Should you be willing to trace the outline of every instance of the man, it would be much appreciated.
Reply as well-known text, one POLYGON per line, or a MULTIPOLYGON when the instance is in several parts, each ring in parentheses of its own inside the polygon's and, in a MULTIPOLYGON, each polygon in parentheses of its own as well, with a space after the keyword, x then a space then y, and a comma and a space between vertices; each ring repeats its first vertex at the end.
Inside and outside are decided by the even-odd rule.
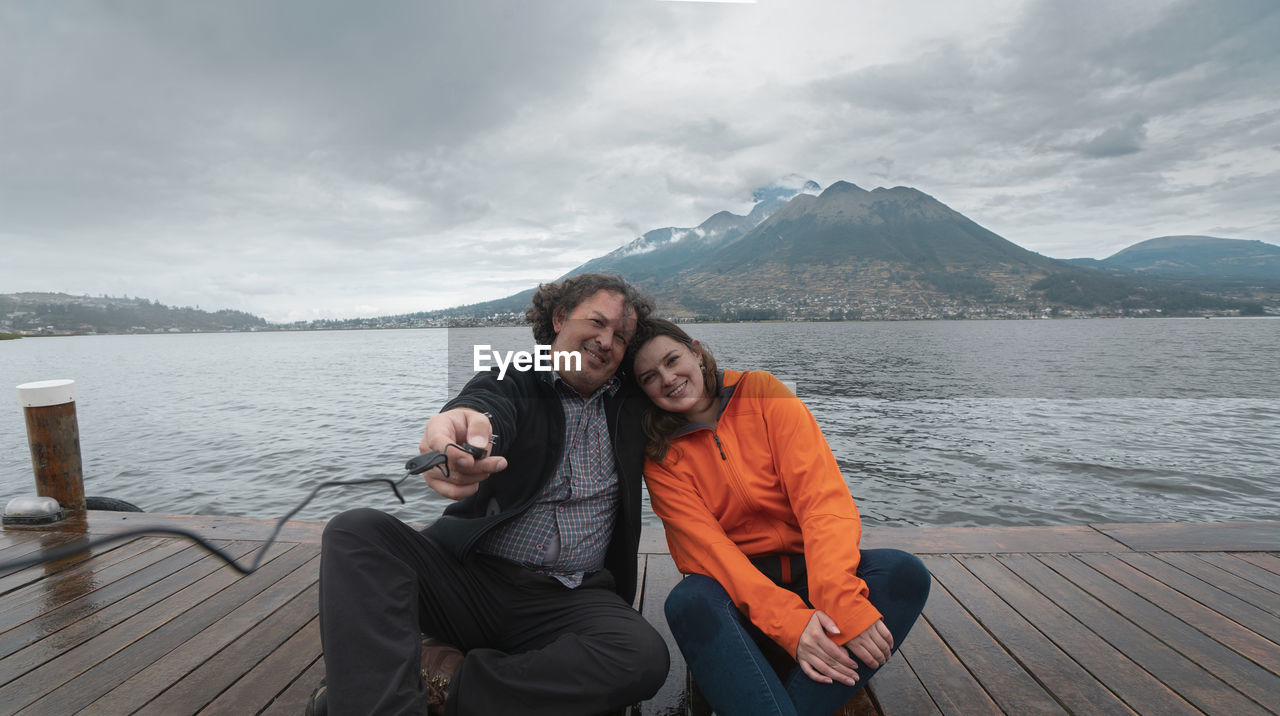
POLYGON ((404 713, 484 714, 600 714, 652 696, 665 680, 670 660, 662 637, 630 606, 635 593, 644 438, 639 424, 646 398, 617 374, 636 326, 652 305, 619 277, 589 273, 540 287, 526 316, 537 342, 557 351, 577 351, 582 362, 558 370, 477 374, 427 425, 420 449, 446 452, 449 475, 435 469, 424 474, 429 487, 456 502, 421 533, 383 512, 365 509, 344 512, 329 522, 323 537, 320 583, 320 617, 326 669, 328 711, 335 714, 404 713), (449 443, 488 447, 489 453, 477 460, 449 443), (433 639, 424 647, 421 633, 433 639))

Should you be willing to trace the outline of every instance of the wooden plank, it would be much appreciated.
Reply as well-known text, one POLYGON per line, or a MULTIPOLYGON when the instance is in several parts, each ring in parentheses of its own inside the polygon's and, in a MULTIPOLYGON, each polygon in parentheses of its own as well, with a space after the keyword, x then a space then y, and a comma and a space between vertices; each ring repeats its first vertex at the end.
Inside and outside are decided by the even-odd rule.
POLYGON ((973 714, 1001 714, 999 708, 935 631, 927 620, 917 620, 909 637, 901 646, 896 655, 905 659, 926 689, 933 701, 943 714, 966 716, 973 714))
POLYGON ((134 542, 142 551, 128 556, 127 550, 115 550, 112 555, 127 557, 98 571, 93 562, 59 574, 52 578, 5 597, 5 608, 0 615, 0 658, 6 657, 18 650, 51 635, 81 619, 92 619, 116 600, 137 590, 128 580, 132 575, 177 551, 177 546, 162 541, 156 546, 147 545, 145 539, 134 542))
POLYGON ((665 600, 670 590, 682 577, 669 555, 649 555, 646 561, 644 594, 640 610, 648 621, 662 635, 668 646, 671 664, 666 681, 653 698, 641 703, 641 712, 647 716, 654 714, 669 716, 683 714, 688 706, 685 681, 687 668, 683 656, 675 644, 664 614, 665 600))
MULTIPOLYGON (((902 527, 864 524, 860 544, 863 549, 890 547, 918 554, 1009 553, 1085 551, 1108 552, 1127 551, 1128 547, 1087 525, 963 527, 930 526, 926 527, 902 527)), ((640 551, 647 554, 668 554, 668 549, 662 527, 644 527, 641 534, 640 551)))
POLYGON ((95 545, 65 557, 11 572, 0 579, 0 593, 7 598, 13 592, 38 583, 44 583, 66 570, 104 559, 124 543, 95 545))
MULTIPOLYGON (((1139 552, 1168 551, 1273 551, 1280 545, 1280 522, 1221 522, 1217 523, 1117 523, 1092 525, 1095 529, 1139 552)), ((1080 551, 1067 548, 1058 551, 1080 551)))
POLYGON ((1257 552, 1235 552, 1232 556, 1238 559, 1245 561, 1266 571, 1272 574, 1280 575, 1280 557, 1277 553, 1257 552))
POLYGON ((35 541, 38 545, 38 535, 25 533, 13 533, 6 530, 0 533, 0 565, 12 559, 16 559, 22 555, 29 553, 28 545, 35 541))
MULTIPOLYGON (((187 530, 200 535, 208 540, 252 540, 265 541, 275 526, 275 520, 213 515, 194 515, 87 511, 80 523, 88 534, 95 535, 113 534, 128 530, 158 527, 187 530)), ((286 523, 277 539, 284 542, 319 544, 326 522, 294 520, 286 523)))
POLYGON ((1132 553, 1120 556, 1124 561, 1169 586, 1274 642, 1280 643, 1280 620, 1260 609, 1153 556, 1132 553))
POLYGON ((22 529, 16 529, 6 526, 0 529, 0 556, 3 556, 5 552, 10 548, 38 538, 39 532, 22 529))
MULTIPOLYGON (((318 657, 301 675, 262 712, 262 716, 296 716, 304 712, 311 695, 324 676, 324 660, 318 657)), ((234 705, 224 708, 221 698, 201 712, 202 715, 213 716, 239 716, 250 711, 235 708, 234 705)), ((317 624, 316 639, 319 644, 318 624, 317 624)))
POLYGON ((643 527, 641 533, 639 544, 639 554, 669 554, 669 548, 665 537, 665 533, 663 527, 643 527))
POLYGON ((865 689, 884 716, 927 716, 941 713, 926 689, 905 658, 895 654, 873 677, 865 689))
POLYGON ((0 549, 5 549, 8 545, 20 543, 52 534, 78 534, 84 531, 76 527, 79 523, 72 519, 66 519, 60 522, 44 525, 4 525, 0 532, 0 549))
POLYGON ((52 610, 71 600, 85 595, 138 568, 147 559, 138 556, 167 542, 158 538, 141 538, 115 547, 105 554, 97 555, 91 560, 86 558, 62 570, 53 570, 46 579, 42 579, 5 594, 0 606, 0 624, 6 625, 12 623, 6 613, 20 607, 26 607, 35 600, 45 610, 52 610))
POLYGON ((1207 713, 1257 714, 1263 716, 1267 713, 1254 702, 1238 691, 1224 684, 1201 666, 1180 653, 1181 645, 1175 649, 1158 640, 1113 609, 1030 555, 1011 555, 998 558, 1000 562, 1096 635, 1184 699, 1207 713))
MULTIPOLYGON (((212 701, 290 639, 303 627, 317 618, 318 596, 318 559, 298 569, 275 587, 305 571, 311 585, 286 603, 255 623, 215 653, 208 655, 220 643, 232 638, 236 625, 230 624, 235 612, 123 684, 92 706, 110 714, 128 712, 161 716, 177 713, 193 713, 212 701), (183 665, 174 663, 182 656, 192 657, 192 668, 180 674, 183 665), (142 690, 134 686, 154 680, 142 690), (198 639, 210 643, 202 645, 196 644, 198 639), (147 700, 153 692, 159 695, 147 700)), ((258 602, 257 614, 271 607, 264 598, 269 592, 265 591, 240 609, 251 619, 254 615, 246 609, 258 602)), ((275 690, 257 702, 254 712, 270 701, 279 690, 275 690)))
MULTIPOLYGON (((637 572, 636 591, 634 596, 632 605, 633 609, 640 611, 644 596, 646 564, 648 557, 642 552, 637 555, 637 572)), ((623 716, 639 716, 639 704, 633 704, 624 709, 623 716)))
POLYGON ((1280 618, 1280 595, 1232 573, 1218 566, 1213 560, 1219 560, 1227 556, 1222 553, 1158 553, 1156 557, 1186 572, 1231 594, 1239 599, 1280 618))
MULTIPOLYGON (((944 567, 924 617, 898 657, 877 675, 853 711, 941 712, 911 657, 925 665, 935 690, 943 689, 948 712, 965 709, 1030 713, 1057 700, 1070 711, 1094 713, 1128 712, 1126 705, 1101 682, 1131 677, 1105 668, 1112 656, 1081 651, 1089 635, 1155 672, 1176 691, 1210 687, 1246 695, 1254 701, 1213 706, 1245 713, 1262 706, 1280 678, 1280 623, 1275 586, 1280 583, 1279 522, 1203 525, 934 528, 867 527, 862 546, 891 546, 911 550, 944 567), (1132 552, 1133 546, 1156 543, 1159 560, 1132 552), (1197 555, 1173 554, 1180 540, 1191 544, 1197 555), (988 552, 1004 557, 927 557, 988 552), (1201 687, 1188 686, 1189 670, 1200 674, 1201 687), (1052 609, 1033 610, 1037 597, 1052 609), (1026 572, 1018 578, 1005 564, 1026 572)), ((323 672, 314 610, 269 609, 314 589, 314 585, 242 587, 243 580, 214 579, 228 571, 176 548, 179 538, 163 538, 161 547, 111 545, 102 555, 73 557, 52 572, 41 566, 13 581, 25 582, 0 603, 0 646, 16 644, 11 654, 0 648, 0 714, 30 705, 32 712, 118 712, 142 708, 154 713, 191 712, 207 702, 206 713, 300 713, 323 672), (90 694, 89 703, 68 691, 90 694)), ((0 532, 0 550, 33 554, 43 542, 117 532, 151 523, 210 535, 264 540, 274 526, 270 521, 240 518, 91 513, 80 521, 81 532, 0 532)), ((671 644, 673 676, 643 713, 682 713, 686 703, 683 660, 671 638, 661 611, 668 590, 679 580, 660 529, 646 528, 636 604, 671 644)), ((288 524, 284 537, 307 544, 314 555, 324 522, 288 524)), ((1188 697, 1207 709, 1208 696, 1196 693, 1188 697)))
MULTIPOLYGON (((168 595, 156 602, 153 594, 120 600, 115 606, 119 608, 112 618, 119 619, 118 623, 74 648, 68 649, 57 639, 44 639, 15 654, 12 660, 38 665, 38 669, 21 671, 19 676, 0 688, 0 712, 7 707, 22 708, 71 680, 92 671, 102 682, 114 685, 110 672, 113 658, 126 648, 146 641, 146 637, 193 610, 237 582, 239 575, 212 555, 192 566, 155 585, 168 595), (137 610, 138 602, 154 602, 142 610, 137 610), (184 581, 203 573, 196 581, 184 581), (199 569, 207 563, 211 568, 199 569)), ((270 554, 272 558, 255 575, 271 576, 279 568, 273 568, 278 559, 286 558, 295 545, 276 545, 270 554)), ((104 688, 89 689, 95 700, 104 688)), ((97 631, 97 621, 90 619, 90 630, 97 631)), ((61 713, 69 713, 68 709, 50 708, 61 713)), ((121 674, 119 679, 127 678, 130 674, 121 674)), ((152 659, 165 652, 151 654, 152 659)), ((4 669, 0 674, 14 673, 4 669)))
POLYGON ((1115 695, 989 587, 962 566, 956 558, 924 556, 923 560, 933 575, 982 626, 1048 691, 1068 710, 1074 713, 1103 714, 1131 714, 1132 710, 1115 695))
POLYGON ((314 617, 251 670, 200 711, 205 714, 225 714, 234 715, 258 712, 269 706, 282 706, 293 701, 295 692, 299 697, 287 713, 292 716, 302 713, 311 693, 318 685, 323 673, 322 653, 318 617, 314 617))
POLYGON ((922 527, 918 528, 870 527, 864 529, 860 544, 863 549, 887 547, 901 549, 917 555, 930 554, 985 554, 1038 552, 1093 551, 1104 552, 1122 550, 1127 548, 1089 526, 1081 525, 1055 526, 947 527, 922 527))
MULTIPOLYGON (((1171 550, 1178 551, 1273 551, 1280 542, 1280 522, 1230 522, 1222 523, 1121 524, 991 527, 900 527, 880 525, 863 525, 862 547, 892 546, 919 554, 981 553, 1098 552, 1171 550)), ((168 515, 90 511, 78 522, 69 519, 66 529, 82 529, 90 535, 108 534, 150 525, 187 529, 211 538, 265 540, 275 524, 270 520, 206 515, 168 515)), ((319 543, 325 521, 289 521, 278 539, 291 542, 319 543)), ((639 551, 644 554, 666 554, 668 550, 661 526, 643 527, 639 551)), ((2 534, 13 539, 29 541, 24 532, 6 529, 2 534)))
POLYGON ((1216 566, 1268 590, 1277 595, 1272 599, 1280 599, 1280 572, 1269 570, 1264 566, 1265 562, 1258 562, 1257 557, 1272 557, 1275 561, 1275 569, 1280 571, 1280 558, 1276 558, 1272 555, 1253 553, 1232 553, 1224 555, 1211 555, 1205 558, 1216 566))
MULTIPOLYGON (((87 541, 84 535, 64 533, 43 533, 37 538, 17 544, 7 550, 4 556, 4 561, 8 562, 35 555, 41 551, 63 547, 79 541, 87 541)), ((0 569, 0 577, 5 577, 30 568, 5 567, 0 569)))
MULTIPOLYGON (((0 685, 102 633, 222 567, 223 563, 212 557, 197 562, 204 553, 198 550, 185 550, 174 555, 166 557, 139 571, 126 580, 120 580, 98 592, 70 602, 33 620, 29 620, 3 635, 6 646, 14 649, 12 656, 6 653, 0 661, 0 685)), ((225 547, 233 553, 251 548, 238 542, 225 547)))
MULTIPOLYGON (((1264 706, 1280 693, 1280 677, 1264 669, 1151 602, 1101 574, 1071 555, 1047 555, 1039 558, 1043 563, 1134 623, 1232 687, 1264 706)), ((1211 679, 1204 683, 1211 685, 1215 682, 1211 679)))
POLYGON ((645 554, 642 553, 637 556, 637 581, 636 592, 633 601, 633 608, 639 611, 641 607, 644 594, 647 559, 645 554))
MULTIPOLYGON (((198 603, 193 603, 181 614, 137 640, 126 645, 81 674, 53 689, 31 705, 37 710, 72 714, 111 692, 114 698, 132 701, 119 686, 128 681, 135 693, 151 691, 155 682, 146 677, 167 678, 167 683, 187 672, 191 659, 196 659, 210 643, 224 646, 226 635, 219 629, 202 632, 225 618, 232 637, 243 632, 242 625, 275 609, 281 594, 296 594, 298 581, 314 579, 317 566, 296 577, 292 576, 299 567, 315 558, 318 551, 317 545, 299 545, 249 575, 241 577, 217 593, 198 603), (271 592, 271 598, 263 602, 253 599, 264 592, 271 592), (142 674, 136 682, 132 677, 142 674)), ((114 707, 98 713, 115 713, 114 707)))
POLYGON ((833 716, 882 716, 870 697, 866 688, 857 691, 851 699, 833 716))
POLYGON ((1175 615, 1182 621, 1273 673, 1280 673, 1280 646, 1160 581, 1113 555, 1077 555, 1078 559, 1156 606, 1168 614, 1175 615))
POLYGON ((950 649, 958 655, 965 666, 983 686, 992 699, 1004 712, 1014 714, 1060 714, 1065 712, 1056 700, 975 620, 942 585, 935 583, 930 593, 924 614, 934 629, 950 649))
POLYGON ((1081 665, 1097 680, 1122 699, 1129 706, 1140 713, 1195 713, 1194 708, 1121 652, 1093 633, 999 562, 996 557, 959 557, 963 565, 1081 665))

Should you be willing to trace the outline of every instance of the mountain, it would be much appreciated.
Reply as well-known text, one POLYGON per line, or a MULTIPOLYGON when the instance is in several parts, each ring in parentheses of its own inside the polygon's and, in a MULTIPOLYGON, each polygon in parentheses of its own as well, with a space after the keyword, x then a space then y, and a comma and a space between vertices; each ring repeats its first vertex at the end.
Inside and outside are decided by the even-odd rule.
POLYGON ((1252 281, 1280 284, 1280 246, 1256 240, 1229 239, 1204 236, 1167 236, 1147 240, 1130 246, 1103 260, 1073 259, 1072 263, 1111 271, 1115 273, 1133 273, 1181 279, 1252 281))
POLYGON ((626 247, 574 269, 569 274, 611 269, 653 292, 662 311, 676 315, 767 317, 791 313, 789 307, 804 305, 808 317, 844 317, 882 315, 892 307, 937 316, 954 314, 968 300, 1024 300, 1033 282, 1067 268, 1056 261, 1017 246, 982 227, 923 192, 907 187, 865 189, 841 180, 819 194, 799 193, 754 226, 724 211, 684 234, 650 233, 626 247))
MULTIPOLYGON (((818 193, 822 188, 815 182, 792 176, 756 190, 753 194, 753 209, 745 216, 725 211, 717 212, 696 227, 667 227, 651 230, 622 247, 578 266, 555 280, 590 272, 617 273, 640 285, 671 273, 684 263, 696 259, 712 247, 733 241, 754 228, 795 197, 818 193)), ((496 314, 524 313, 535 289, 529 289, 505 298, 438 311, 419 313, 410 316, 435 317, 446 315, 473 318, 496 314)))
POLYGON ((822 188, 816 182, 805 180, 796 185, 791 182, 781 182, 756 190, 753 195, 754 205, 748 215, 744 216, 725 211, 716 213, 697 226, 690 228, 667 227, 650 231, 626 245, 610 253, 581 265, 561 277, 593 272, 616 272, 638 282, 665 275, 676 270, 684 263, 700 256, 712 248, 731 243, 758 226, 794 198, 817 193, 822 188))
MULTIPOLYGON (((580 265, 561 277, 596 271, 618 273, 653 294, 662 315, 712 320, 807 319, 893 319, 963 317, 1024 317, 1063 312, 1080 315, 1153 314, 1242 311, 1263 313, 1259 297, 1251 294, 1204 296, 1199 289, 1141 273, 1110 268, 1094 260, 1091 267, 1046 257, 1012 243, 917 189, 902 186, 867 190, 840 180, 822 191, 814 182, 792 182, 787 187, 757 191, 755 208, 746 216, 720 211, 695 227, 655 229, 614 251, 580 265)), ((523 314, 533 289, 502 299, 413 317, 478 320, 523 314)))

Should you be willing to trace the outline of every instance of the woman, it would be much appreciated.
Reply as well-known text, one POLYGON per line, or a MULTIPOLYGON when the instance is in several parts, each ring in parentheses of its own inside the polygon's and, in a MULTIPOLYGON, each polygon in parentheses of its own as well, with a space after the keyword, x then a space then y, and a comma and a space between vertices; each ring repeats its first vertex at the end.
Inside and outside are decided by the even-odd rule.
POLYGON ((813 416, 782 383, 766 371, 718 371, 710 353, 675 324, 654 318, 641 331, 634 360, 634 378, 656 406, 644 422, 648 443, 645 476, 654 511, 663 521, 672 557, 686 577, 671 592, 665 605, 668 622, 699 688, 717 714, 830 714, 839 709, 896 650, 922 609, 931 583, 927 570, 915 556, 895 550, 859 550, 860 519, 848 488, 813 416), (764 652, 779 645, 795 663, 784 684, 774 673, 764 652))

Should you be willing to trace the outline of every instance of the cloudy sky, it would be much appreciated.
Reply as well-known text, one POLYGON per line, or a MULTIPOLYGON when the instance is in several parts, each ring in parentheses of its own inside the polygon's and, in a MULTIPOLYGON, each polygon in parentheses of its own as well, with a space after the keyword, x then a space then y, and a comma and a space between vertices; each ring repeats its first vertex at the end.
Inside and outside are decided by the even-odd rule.
POLYGON ((1273 0, 1166 1, 1024 0, 762 0, 747 2, 491 0, 139 2, 12 0, 0 4, 0 292, 35 291, 141 296, 168 304, 246 310, 274 321, 395 314, 497 298, 559 275, 656 227, 695 225, 717 210, 749 211, 752 190, 788 175, 863 186, 914 186, 1021 246, 1055 257, 1105 257, 1139 240, 1176 233, 1280 241, 1280 4, 1273 0))

